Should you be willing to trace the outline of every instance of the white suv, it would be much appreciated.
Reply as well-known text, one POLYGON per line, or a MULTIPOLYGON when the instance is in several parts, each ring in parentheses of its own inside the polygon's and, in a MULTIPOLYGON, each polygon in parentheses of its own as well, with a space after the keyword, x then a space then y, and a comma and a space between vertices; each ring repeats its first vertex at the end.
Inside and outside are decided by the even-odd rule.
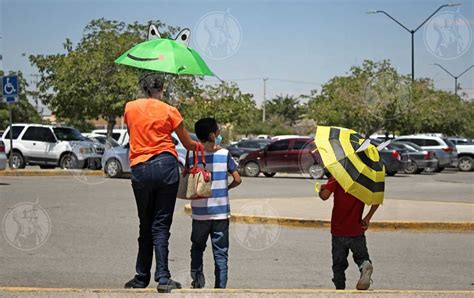
POLYGON ((437 172, 441 172, 445 167, 452 166, 457 167, 458 159, 456 146, 450 141, 446 138, 443 138, 439 136, 431 135, 409 135, 397 137, 394 141, 405 141, 414 143, 419 146, 426 150, 430 150, 435 152, 435 157, 439 160, 438 167, 434 170, 437 172))
MULTIPOLYGON (((95 168, 100 165, 101 155, 97 154, 92 142, 84 138, 77 129, 73 128, 38 124, 12 124, 12 131, 13 146, 12 155, 12 166, 15 168, 24 168, 27 164, 34 165, 38 165, 42 168, 53 168, 57 166, 64 168, 82 168, 86 167, 95 168)), ((2 139, 5 145, 5 152, 10 155, 10 132, 8 127, 3 134, 2 139)))

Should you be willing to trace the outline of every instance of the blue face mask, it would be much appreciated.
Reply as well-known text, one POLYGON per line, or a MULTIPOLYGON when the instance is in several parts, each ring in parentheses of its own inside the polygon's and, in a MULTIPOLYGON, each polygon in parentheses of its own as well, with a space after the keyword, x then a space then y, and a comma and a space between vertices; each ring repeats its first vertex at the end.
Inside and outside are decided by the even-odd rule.
POLYGON ((218 135, 215 140, 215 144, 220 145, 223 139, 222 135, 218 135))

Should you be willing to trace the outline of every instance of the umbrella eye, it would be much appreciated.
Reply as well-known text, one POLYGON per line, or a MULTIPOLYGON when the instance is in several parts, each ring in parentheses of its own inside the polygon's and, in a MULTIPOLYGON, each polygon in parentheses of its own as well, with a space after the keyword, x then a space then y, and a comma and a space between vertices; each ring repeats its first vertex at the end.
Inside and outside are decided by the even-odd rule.
POLYGON ((187 38, 187 35, 185 34, 184 33, 181 37, 181 38, 184 42, 187 38))

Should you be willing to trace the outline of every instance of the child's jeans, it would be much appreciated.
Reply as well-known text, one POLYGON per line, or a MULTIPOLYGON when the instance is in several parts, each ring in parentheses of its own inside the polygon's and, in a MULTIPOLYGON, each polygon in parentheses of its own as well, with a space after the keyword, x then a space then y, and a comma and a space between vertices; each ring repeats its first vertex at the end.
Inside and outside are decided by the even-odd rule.
POLYGON ((193 218, 191 239, 192 243, 191 254, 191 273, 193 278, 197 275, 203 273, 203 254, 205 250, 208 237, 211 236, 211 241, 215 265, 215 288, 226 288, 228 271, 228 266, 229 234, 229 219, 219 220, 194 220, 193 218))
POLYGON ((354 261, 359 268, 365 260, 370 262, 365 235, 360 236, 351 237, 337 236, 332 236, 332 255, 333 263, 332 267, 333 273, 333 278, 332 280, 337 290, 338 289, 345 289, 345 280, 346 282, 345 271, 349 265, 347 259, 350 249, 352 252, 354 261))

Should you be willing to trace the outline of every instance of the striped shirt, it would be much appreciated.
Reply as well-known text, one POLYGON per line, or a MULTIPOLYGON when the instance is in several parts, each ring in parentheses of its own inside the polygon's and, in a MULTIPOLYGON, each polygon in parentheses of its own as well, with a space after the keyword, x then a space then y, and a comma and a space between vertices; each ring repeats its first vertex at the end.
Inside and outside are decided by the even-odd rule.
MULTIPOLYGON (((213 220, 226 219, 230 217, 230 208, 228 190, 228 173, 231 173, 237 170, 237 166, 227 149, 221 149, 215 152, 205 152, 206 164, 206 168, 211 174, 212 183, 211 188, 212 194, 210 198, 191 200, 192 212, 192 218, 196 220, 213 220)), ((192 155, 190 158, 190 165, 192 165, 194 161, 192 155)), ((201 158, 199 158, 199 162, 201 162, 201 158)))

